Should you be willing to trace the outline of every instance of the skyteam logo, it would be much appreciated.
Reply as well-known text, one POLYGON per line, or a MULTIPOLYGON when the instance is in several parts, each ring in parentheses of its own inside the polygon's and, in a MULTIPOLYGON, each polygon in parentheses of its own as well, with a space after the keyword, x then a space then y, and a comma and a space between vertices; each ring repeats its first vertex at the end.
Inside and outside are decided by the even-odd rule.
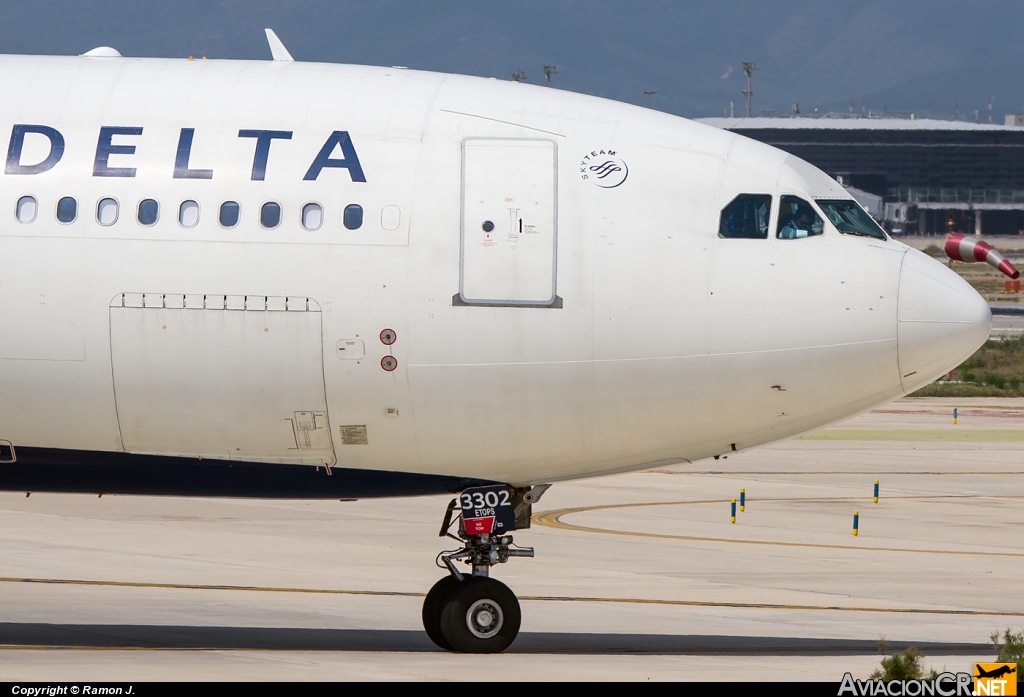
POLYGON ((617 156, 616 150, 597 150, 589 153, 581 160, 579 167, 581 179, 590 181, 598 187, 608 189, 617 187, 624 183, 629 173, 628 167, 623 159, 617 156))

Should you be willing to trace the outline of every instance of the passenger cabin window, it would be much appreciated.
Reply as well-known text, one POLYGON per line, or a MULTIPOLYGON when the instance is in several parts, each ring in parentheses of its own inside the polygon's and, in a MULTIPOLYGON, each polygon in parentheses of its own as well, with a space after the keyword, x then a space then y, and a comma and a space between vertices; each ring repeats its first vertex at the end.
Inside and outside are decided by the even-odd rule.
POLYGON ((240 207, 238 203, 234 201, 227 201, 222 203, 219 213, 219 221, 220 225, 226 228, 231 228, 237 225, 239 220, 240 207))
POLYGON ((321 205, 317 203, 307 203, 302 210, 302 225, 305 230, 318 230, 322 224, 323 218, 323 210, 321 205))
POLYGON ((24 223, 29 223, 35 220, 37 212, 37 200, 32 196, 23 196, 18 201, 16 207, 16 217, 19 222, 24 223))
POLYGON ((195 227, 198 224, 200 216, 200 208, 198 203, 193 200, 186 200, 181 203, 179 209, 179 223, 182 227, 189 228, 195 227))
POLYGON ((97 221, 100 225, 107 226, 113 225, 116 221, 118 217, 118 202, 112 198, 103 198, 98 202, 97 209, 97 221))
POLYGON ((807 201, 795 196, 782 196, 780 202, 780 212, 776 235, 780 239, 796 239, 823 235, 824 223, 807 201))
POLYGON ((59 222, 67 224, 75 221, 77 217, 77 201, 72 197, 64 197, 59 200, 57 205, 56 216, 59 222))
POLYGON ((885 233, 856 201, 850 200, 816 200, 824 213, 835 226, 840 233, 866 236, 881 239, 886 239, 885 233))
POLYGON ((159 203, 153 199, 145 199, 139 202, 137 213, 137 221, 144 226, 152 226, 157 222, 159 213, 159 203))
POLYGON ((771 196, 762 194, 740 194, 729 203, 721 212, 719 234, 719 238, 748 239, 767 239, 771 206, 771 196))
POLYGON ((261 226, 267 229, 271 229, 275 228, 280 224, 281 216, 281 205, 275 202, 265 202, 261 208, 260 217, 260 222, 261 226))
POLYGON ((362 207, 356 204, 350 204, 344 209, 343 222, 346 229, 351 230, 355 230, 361 227, 363 220, 363 211, 362 207))

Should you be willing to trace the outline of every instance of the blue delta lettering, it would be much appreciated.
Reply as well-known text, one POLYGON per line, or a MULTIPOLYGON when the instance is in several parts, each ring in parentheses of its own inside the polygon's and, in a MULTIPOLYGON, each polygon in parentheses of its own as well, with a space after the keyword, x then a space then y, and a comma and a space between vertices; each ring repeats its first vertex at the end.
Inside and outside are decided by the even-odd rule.
POLYGON ((14 124, 12 131, 6 163, 5 174, 38 174, 52 169, 60 160, 63 156, 65 144, 63 136, 53 128, 41 125, 34 125, 14 124), (39 163, 32 165, 25 165, 21 163, 21 156, 25 137, 27 133, 35 133, 45 136, 49 141, 49 151, 46 157, 39 163))
MULTIPOLYGON (((45 125, 15 124, 12 129, 4 174, 15 175, 36 175, 52 170, 61 160, 65 151, 64 136, 54 128, 45 125), (49 150, 42 160, 32 163, 22 162, 25 139, 28 134, 40 135, 48 140, 49 150)), ((124 158, 135 154, 137 141, 131 140, 143 135, 143 127, 103 126, 99 131, 93 163, 93 177, 136 177, 136 167, 111 166, 109 162, 112 155, 118 156, 123 164, 124 158)), ((328 137, 303 177, 303 181, 316 181, 324 169, 345 169, 352 182, 367 182, 354 145, 348 131, 334 131, 328 137), (334 157, 339 149, 341 157, 334 157)), ((240 129, 238 138, 254 139, 255 143, 250 179, 264 182, 272 145, 275 140, 292 140, 293 131, 240 129)), ((173 179, 213 179, 214 169, 192 169, 190 165, 195 128, 181 128, 174 162, 173 179)))

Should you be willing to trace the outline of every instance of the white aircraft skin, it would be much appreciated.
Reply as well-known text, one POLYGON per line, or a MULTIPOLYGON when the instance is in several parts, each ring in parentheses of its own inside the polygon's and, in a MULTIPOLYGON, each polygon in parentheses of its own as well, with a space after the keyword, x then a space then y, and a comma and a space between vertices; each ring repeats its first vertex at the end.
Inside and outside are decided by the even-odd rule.
POLYGON ((841 234, 828 222, 821 237, 776 239, 780 195, 851 199, 834 180, 802 160, 743 137, 649 109, 527 84, 388 68, 301 63, 90 57, 0 56, 0 137, 15 136, 16 125, 47 126, 66 144, 60 160, 39 174, 17 173, 46 160, 53 140, 31 130, 0 180, 0 440, 12 442, 18 462, 0 465, 0 489, 231 495, 231 489, 179 483, 117 484, 125 469, 104 476, 104 462, 151 467, 239 464, 313 473, 304 489, 236 490, 239 495, 338 497, 349 481, 354 496, 383 496, 456 491, 473 480, 523 486, 701 460, 806 433, 911 392, 964 361, 987 339, 992 319, 985 301, 951 270, 897 241, 841 234), (721 239, 718 234, 721 209, 741 193, 773 195, 769 239, 721 239), (292 132, 270 142, 263 179, 253 179, 257 140, 242 130, 292 132), (185 167, 213 174, 174 177, 183 129, 195 129, 185 167), (345 132, 359 165, 340 144, 325 149, 334 162, 305 179, 335 132, 345 132), (147 197, 159 202, 159 220, 148 228, 136 221, 137 207, 147 197), (240 222, 230 230, 217 223, 223 201, 239 202, 240 222), (282 206, 279 227, 260 227, 260 207, 269 200, 282 206), (320 229, 304 230, 301 210, 312 201, 324 208, 320 229), (178 224, 179 204, 198 201, 200 218, 191 229, 178 224), (77 199, 77 218, 65 225, 55 215, 62 196, 77 199), (345 229, 342 211, 352 203, 365 211, 361 228, 345 229), (116 223, 97 222, 99 200, 118 201, 116 223), (18 222, 18 201, 28 195, 38 201, 34 220, 18 222), (503 158, 514 151, 531 175, 502 170, 503 158), (114 132, 103 146, 101 128, 142 128, 141 135, 114 132), (606 181, 593 169, 611 161, 616 169, 606 181), (483 233, 479 217, 494 218, 494 233, 483 233), (527 183, 501 191, 502 176, 527 183), (389 347, 379 338, 386 328, 397 337, 389 347), (500 296, 512 287, 517 305, 500 296))
POLYGON ((268 29, 274 62, 136 59, 102 49, 80 57, 0 56, 0 133, 11 133, 0 188, 0 490, 164 495, 353 498, 459 492, 458 535, 465 547, 439 556, 450 571, 425 596, 422 615, 427 636, 442 649, 499 653, 516 638, 522 616, 514 593, 489 575, 490 566, 533 551, 515 546, 507 532, 528 524, 529 507, 551 482, 701 460, 810 431, 910 392, 957 365, 987 339, 992 321, 988 305, 948 268, 890 238, 846 235, 827 222, 820 237, 747 239, 720 238, 722 210, 741 194, 770 196, 769 231, 779 228, 781 197, 851 200, 842 187, 806 162, 740 136, 643 108, 524 84, 384 68, 296 63, 268 29), (472 564, 472 575, 462 575, 455 561, 472 564))

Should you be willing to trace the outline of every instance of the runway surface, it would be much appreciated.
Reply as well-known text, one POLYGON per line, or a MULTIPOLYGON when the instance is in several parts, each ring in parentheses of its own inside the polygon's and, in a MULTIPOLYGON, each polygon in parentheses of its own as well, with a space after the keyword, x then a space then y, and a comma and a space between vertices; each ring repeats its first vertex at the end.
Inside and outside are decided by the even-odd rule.
POLYGON ((864 678, 878 665, 877 642, 883 635, 893 647, 920 646, 930 667, 963 670, 993 655, 988 639, 993 630, 1024 626, 1024 537, 1024 399, 908 399, 803 438, 714 461, 554 486, 535 509, 534 528, 515 534, 518 542, 537 547, 536 559, 515 559, 495 571, 523 601, 523 632, 507 655, 454 656, 436 650, 419 627, 422 595, 441 574, 433 558, 445 546, 436 533, 447 497, 347 502, 292 502, 0 494, 0 680, 281 679, 469 679, 483 669, 498 679, 810 679, 838 681, 846 670, 864 678), (730 502, 745 490, 747 508, 730 524, 730 502), (860 513, 860 535, 852 536, 853 511, 860 513), (880 481, 881 501, 872 504, 873 480, 880 481))

